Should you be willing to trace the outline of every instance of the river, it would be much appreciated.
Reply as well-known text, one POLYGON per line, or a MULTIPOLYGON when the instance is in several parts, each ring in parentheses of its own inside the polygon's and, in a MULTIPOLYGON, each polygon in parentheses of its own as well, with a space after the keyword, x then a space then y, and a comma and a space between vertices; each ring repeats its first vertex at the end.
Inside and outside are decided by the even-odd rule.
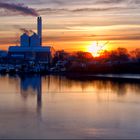
POLYGON ((19 138, 29 139, 33 138, 40 139, 53 139, 57 138, 61 139, 70 138, 90 139, 97 138, 140 138, 140 82, 134 80, 130 81, 101 80, 79 80, 69 79, 64 76, 52 76, 48 75, 44 76, 36 75, 0 75, 0 138, 3 139, 21 139, 19 138))

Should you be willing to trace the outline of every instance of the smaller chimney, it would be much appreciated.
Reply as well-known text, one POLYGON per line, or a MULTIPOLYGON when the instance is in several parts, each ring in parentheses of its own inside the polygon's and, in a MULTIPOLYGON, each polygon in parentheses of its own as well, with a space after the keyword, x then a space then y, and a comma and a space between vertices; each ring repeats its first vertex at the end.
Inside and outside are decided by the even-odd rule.
POLYGON ((42 46, 42 19, 43 18, 39 17, 37 19, 37 29, 38 31, 37 30, 40 40, 40 46, 42 46))

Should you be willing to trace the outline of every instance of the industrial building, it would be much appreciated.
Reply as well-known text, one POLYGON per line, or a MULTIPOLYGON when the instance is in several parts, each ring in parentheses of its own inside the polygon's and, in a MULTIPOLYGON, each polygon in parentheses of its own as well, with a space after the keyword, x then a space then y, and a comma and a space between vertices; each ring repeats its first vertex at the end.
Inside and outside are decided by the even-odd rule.
POLYGON ((51 63, 53 57, 55 52, 53 48, 54 47, 48 46, 42 46, 42 19, 43 18, 39 17, 37 19, 37 33, 33 33, 30 37, 27 33, 23 33, 20 37, 20 46, 10 46, 8 51, 9 57, 14 58, 20 58, 26 60, 35 60, 42 61, 46 62, 51 63))

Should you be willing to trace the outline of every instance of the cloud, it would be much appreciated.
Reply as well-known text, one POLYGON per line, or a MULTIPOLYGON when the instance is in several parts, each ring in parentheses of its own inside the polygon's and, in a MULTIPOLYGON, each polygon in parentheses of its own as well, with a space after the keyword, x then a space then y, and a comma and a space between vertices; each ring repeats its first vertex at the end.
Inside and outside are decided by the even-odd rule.
POLYGON ((131 34, 129 35, 95 35, 89 36, 89 38, 93 38, 99 40, 106 40, 110 41, 108 40, 112 41, 113 39, 113 41, 118 40, 125 40, 130 41, 128 40, 132 41, 136 40, 140 40, 140 35, 138 34, 131 34))
MULTIPOLYGON (((87 0, 89 1, 81 0, 76 0, 72 1, 60 0, 23 0, 19 1, 23 3, 26 5, 35 5, 38 10, 38 11, 36 10, 23 5, 24 4, 18 4, 18 0, 14 0, 15 3, 13 5, 13 0, 8 0, 9 3, 5 3, 4 0, 0 0, 0 8, 2 8, 8 10, 13 11, 13 15, 15 15, 14 11, 23 15, 27 15, 38 16, 38 12, 41 14, 45 15, 46 14, 59 14, 76 13, 80 14, 80 12, 86 12, 84 13, 91 12, 97 12, 114 11, 125 10, 130 9, 128 10, 135 9, 139 9, 140 0, 87 0), (39 5, 43 8, 41 9, 39 9, 38 5, 39 5), (57 8, 60 7, 62 8, 57 8)), ((6 15, 4 14, 0 14, 1 15, 6 15)), ((10 14, 9 12, 8 14, 10 14)))
POLYGON ((113 5, 111 6, 103 6, 105 7, 101 6, 87 7, 86 6, 81 8, 70 8, 72 7, 66 8, 45 8, 39 9, 37 10, 39 14, 44 15, 48 15, 52 14, 56 15, 60 15, 75 14, 83 14, 83 13, 85 14, 95 12, 103 12, 104 15, 106 11, 106 14, 117 14, 117 13, 121 15, 127 14, 130 15, 128 14, 133 14, 133 11, 135 15, 137 9, 137 13, 139 9, 138 6, 139 5, 124 6, 126 5, 113 5))
POLYGON ((126 41, 133 41, 140 40, 140 35, 138 34, 132 34, 128 35, 90 35, 92 36, 88 35, 82 36, 83 35, 75 36, 73 35, 69 36, 65 36, 67 35, 63 36, 59 37, 61 36, 51 36, 43 37, 43 41, 45 42, 46 41, 61 42, 74 42, 79 41, 77 42, 82 41, 93 41, 97 40, 116 41, 120 40, 124 41, 128 40, 126 41))
POLYGON ((78 8, 74 9, 62 8, 58 9, 60 8, 54 8, 56 9, 52 8, 46 8, 40 9, 39 8, 38 13, 43 14, 53 14, 57 15, 61 14, 74 13, 81 13, 85 12, 83 13, 94 12, 99 12, 112 11, 110 12, 114 11, 127 10, 129 10, 127 9, 132 10, 136 8, 134 7, 128 7, 130 8, 126 7, 121 7, 117 6, 119 7, 107 7, 103 8, 105 7, 98 8, 94 7, 95 8, 78 8))
MULTIPOLYGON (((12 44, 16 44, 17 38, 15 37, 3 37, 1 38, 0 39, 0 45, 12 44)), ((18 40, 19 40, 19 39, 18 38, 18 40)), ((7 47, 8 47, 8 46, 7 45, 7 47)))
POLYGON ((38 16, 38 14, 36 10, 23 5, 24 4, 18 4, 8 3, 0 2, 0 8, 10 11, 19 13, 19 14, 23 15, 38 16))
POLYGON ((65 0, 29 0, 31 1, 27 0, 20 0, 26 3, 42 4, 48 6, 52 5, 57 6, 66 7, 64 6, 68 7, 67 6, 69 7, 74 6, 78 7, 82 5, 85 6, 89 6, 93 5, 96 6, 96 4, 111 5, 116 4, 114 5, 118 4, 116 5, 121 4, 140 4, 140 0, 69 0, 71 1, 65 0))
POLYGON ((34 31, 24 28, 19 28, 19 30, 23 33, 25 33, 29 35, 34 33, 34 31))
POLYGON ((108 7, 106 8, 83 8, 71 10, 73 12, 92 12, 103 11, 107 11, 118 10, 122 10, 123 9, 124 10, 126 8, 118 7, 108 7))
MULTIPOLYGON (((44 36, 43 39, 44 44, 46 42, 57 42, 55 43, 64 42, 62 43, 67 42, 73 42, 88 41, 98 41, 96 40, 101 41, 101 40, 104 41, 127 41, 125 40, 130 41, 139 41, 140 39, 140 35, 138 34, 132 34, 128 35, 93 35, 81 36, 83 35, 76 36, 72 35, 66 36, 55 36, 57 35, 53 36, 44 36)), ((19 45, 19 36, 17 37, 4 37, 0 38, 0 43, 1 47, 7 45, 8 48, 9 46, 9 44, 14 45, 18 42, 19 45)))
MULTIPOLYGON (((51 6, 49 5, 58 6, 67 5, 69 2, 65 0, 20 0, 20 4, 21 3, 24 3, 26 5, 32 5, 32 4, 37 6, 44 5, 42 6, 46 5, 49 6, 47 5, 51 6)), ((7 3, 7 1, 13 3, 11 2, 18 3, 19 1, 19 0, 6 0, 7 3)), ((0 0, 0 1, 5 2, 5 0, 0 0)))
POLYGON ((99 0, 94 3, 99 4, 111 4, 124 3, 126 1, 124 0, 99 0))
POLYGON ((140 1, 138 0, 98 0, 94 3, 99 4, 140 4, 140 1))

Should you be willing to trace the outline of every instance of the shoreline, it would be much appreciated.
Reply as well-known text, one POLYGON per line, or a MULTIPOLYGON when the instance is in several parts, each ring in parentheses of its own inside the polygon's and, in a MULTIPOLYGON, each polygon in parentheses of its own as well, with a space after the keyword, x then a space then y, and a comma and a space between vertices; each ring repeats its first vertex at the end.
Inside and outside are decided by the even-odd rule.
POLYGON ((121 82, 122 80, 122 82, 127 81, 129 82, 136 81, 140 82, 140 74, 94 74, 90 75, 92 74, 87 75, 83 75, 79 74, 80 75, 66 75, 66 77, 71 79, 78 80, 106 80, 104 81, 108 80, 121 82))
POLYGON ((64 72, 66 73, 0 73, 0 76, 7 76, 5 75, 14 76, 25 76, 23 75, 32 76, 36 75, 45 76, 56 76, 65 77, 72 80, 86 81, 97 80, 102 80, 106 81, 108 80, 121 82, 121 81, 123 82, 128 81, 126 82, 131 82, 135 81, 140 82, 140 74, 132 74, 134 73, 126 74, 123 73, 119 74, 110 74, 112 73, 108 74, 110 73, 106 74, 86 74, 70 73, 64 72))

